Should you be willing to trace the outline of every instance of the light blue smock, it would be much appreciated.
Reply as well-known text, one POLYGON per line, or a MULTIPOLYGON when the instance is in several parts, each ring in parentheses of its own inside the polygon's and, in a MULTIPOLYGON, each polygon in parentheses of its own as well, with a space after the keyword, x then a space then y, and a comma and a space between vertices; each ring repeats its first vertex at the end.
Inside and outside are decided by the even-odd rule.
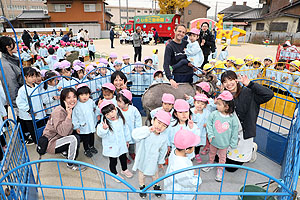
POLYGON ((58 55, 50 55, 46 58, 45 59, 46 63, 48 64, 49 70, 54 70, 53 67, 53 65, 59 61, 58 57, 56 56, 58 55))
POLYGON ((192 115, 192 121, 198 126, 199 130, 200 142, 198 146, 205 146, 206 144, 206 139, 207 131, 205 126, 204 128, 204 124, 206 124, 207 119, 210 113, 211 112, 207 109, 204 109, 202 114, 199 113, 195 114, 195 108, 193 108, 191 109, 192 115))
POLYGON ((228 55, 228 51, 226 49, 225 51, 221 51, 218 57, 218 60, 222 61, 227 60, 228 55))
POLYGON ((193 66, 194 65, 196 67, 201 67, 202 63, 203 63, 204 59, 203 53, 198 42, 199 41, 191 42, 188 38, 188 42, 189 42, 185 50, 185 54, 187 55, 187 60, 189 60, 193 66))
POLYGON ((40 48, 39 51, 39 55, 44 58, 48 56, 48 50, 45 48, 40 48))
POLYGON ((65 57, 66 52, 65 49, 63 47, 59 47, 57 50, 57 54, 58 60, 66 58, 65 57))
POLYGON ((57 89, 57 85, 55 86, 51 86, 49 84, 46 90, 43 87, 42 92, 43 93, 42 96, 43 104, 45 104, 45 108, 50 108, 46 110, 47 115, 48 114, 51 114, 54 108, 56 107, 53 106, 57 106, 60 105, 60 100, 56 100, 52 98, 55 96, 60 96, 60 94, 57 89), (52 106, 53 108, 51 108, 52 106))

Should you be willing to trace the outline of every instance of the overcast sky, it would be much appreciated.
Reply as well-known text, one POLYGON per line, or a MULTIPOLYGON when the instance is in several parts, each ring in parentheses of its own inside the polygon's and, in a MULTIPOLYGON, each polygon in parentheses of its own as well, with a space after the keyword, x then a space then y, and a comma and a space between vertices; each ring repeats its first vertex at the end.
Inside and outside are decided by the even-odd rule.
MULTIPOLYGON (((218 12, 232 5, 233 0, 201 0, 199 1, 211 7, 208 11, 208 16, 214 16, 215 12, 216 2, 218 2, 217 5, 217 10, 218 12)), ((130 7, 147 7, 152 8, 152 0, 128 0, 128 3, 130 7)), ((247 1, 247 5, 251 7, 256 8, 259 6, 259 0, 234 0, 236 1, 238 5, 242 5, 244 1, 247 1)), ((118 6, 119 4, 119 0, 106 0, 106 2, 110 5, 118 6)), ((121 0, 121 6, 126 6, 126 0, 121 0)))

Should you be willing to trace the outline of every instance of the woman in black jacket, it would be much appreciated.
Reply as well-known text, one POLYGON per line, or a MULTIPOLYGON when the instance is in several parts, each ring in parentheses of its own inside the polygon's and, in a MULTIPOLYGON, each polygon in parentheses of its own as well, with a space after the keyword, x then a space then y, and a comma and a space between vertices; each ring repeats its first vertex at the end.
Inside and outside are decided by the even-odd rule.
POLYGON ((203 22, 201 26, 201 27, 200 33, 198 41, 201 48, 203 52, 204 57, 204 61, 201 67, 202 70, 203 68, 203 67, 207 62, 208 64, 208 57, 212 51, 212 53, 214 53, 216 48, 215 45, 215 39, 211 32, 207 29, 209 29, 209 25, 207 22, 203 22))
MULTIPOLYGON (((232 164, 243 165, 243 163, 250 161, 255 161, 256 155, 257 145, 252 141, 256 135, 256 125, 258 114, 260 109, 260 105, 265 103, 272 99, 274 95, 272 90, 259 84, 250 81, 247 76, 243 76, 241 75, 237 76, 235 72, 228 70, 221 75, 221 81, 224 88, 232 93, 234 97, 235 110, 236 114, 239 119, 241 124, 241 128, 239 136, 239 140, 237 149, 228 149, 226 164, 232 164), (243 88, 240 83, 241 83, 245 86, 243 88)), ((226 168, 227 171, 233 172, 237 170, 237 168, 226 168)))
POLYGON ((24 30, 22 35, 22 39, 24 43, 28 48, 29 50, 30 48, 30 42, 32 42, 32 38, 30 34, 25 30, 24 30))

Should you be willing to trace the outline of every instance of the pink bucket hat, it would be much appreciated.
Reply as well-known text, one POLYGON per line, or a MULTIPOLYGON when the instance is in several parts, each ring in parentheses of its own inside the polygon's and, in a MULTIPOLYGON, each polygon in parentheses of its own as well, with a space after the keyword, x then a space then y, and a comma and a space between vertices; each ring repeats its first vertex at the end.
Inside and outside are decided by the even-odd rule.
POLYGON ((196 28, 192 28, 189 33, 195 34, 198 35, 200 34, 200 30, 196 28))
POLYGON ((181 129, 177 132, 176 133, 174 139, 174 143, 176 148, 181 149, 186 149, 190 147, 197 146, 200 142, 200 137, 196 135, 192 132, 187 130, 184 130, 181 126, 181 129))
POLYGON ((144 59, 144 62, 147 62, 145 61, 151 59, 152 61, 152 58, 148 56, 147 55, 144 59))
POLYGON ((129 90, 125 89, 123 89, 120 91, 120 95, 121 94, 130 101, 132 101, 132 94, 129 90))
POLYGON ((178 99, 175 101, 174 108, 177 112, 184 112, 189 111, 190 107, 189 103, 182 99, 178 99))
POLYGON ((40 72, 42 77, 45 77, 46 72, 48 72, 48 70, 41 70, 40 72))
POLYGON ((39 56, 37 56, 37 59, 41 59, 41 57, 39 56))
POLYGON ((117 65, 122 65, 122 61, 118 60, 115 60, 113 64, 114 66, 117 65))
POLYGON ((228 91, 224 91, 216 98, 219 99, 220 99, 224 101, 229 101, 233 100, 233 95, 228 91))
POLYGON ((62 60, 64 61, 61 61, 61 65, 62 69, 68 68, 72 65, 71 64, 69 61, 65 60, 62 60))
POLYGON ((110 53, 109 57, 112 58, 117 58, 117 54, 113 52, 114 53, 110 53))
POLYGON ((156 73, 160 72, 163 73, 163 71, 161 70, 156 70, 153 74, 153 79, 155 77, 156 73))
POLYGON ((87 87, 89 86, 85 83, 82 83, 77 86, 77 90, 82 87, 87 87))
POLYGON ((175 102, 175 98, 172 94, 166 93, 164 93, 162 97, 162 102, 165 103, 174 104, 175 102))
POLYGON ((114 104, 113 101, 109 100, 105 100, 99 105, 100 113, 102 113, 102 109, 107 106, 111 104, 115 105, 114 104))
POLYGON ((203 89, 202 90, 206 91, 204 92, 209 92, 210 91, 210 87, 209 83, 205 82, 201 82, 195 85, 199 87, 203 89))
POLYGON ((79 65, 75 65, 74 67, 73 65, 73 70, 78 71, 82 70, 82 69, 79 65))
POLYGON ((122 56, 122 58, 123 60, 128 59, 130 59, 130 56, 126 54, 122 56))
POLYGON ((155 118, 156 118, 160 121, 169 126, 170 125, 171 115, 170 113, 165 111, 161 109, 155 114, 155 118))
POLYGON ((56 69, 61 69, 61 62, 56 62, 53 66, 54 71, 56 69))
POLYGON ((114 92, 116 90, 115 86, 111 83, 106 83, 102 85, 102 88, 106 88, 114 92))
POLYGON ((134 65, 136 66, 134 67, 143 67, 145 65, 141 62, 137 61, 137 63, 136 61, 134 65))
POLYGON ((209 101, 208 97, 204 94, 198 94, 194 96, 194 100, 196 101, 209 102, 209 101))
POLYGON ((93 65, 88 65, 85 69, 86 73, 88 73, 93 70, 95 69, 93 65))
POLYGON ((65 44, 69 45, 72 43, 68 42, 65 44))
POLYGON ((99 67, 105 67, 107 66, 103 63, 100 63, 96 66, 99 67))
POLYGON ((107 65, 108 63, 107 59, 103 58, 100 58, 99 61, 99 63, 103 63, 103 64, 107 65))

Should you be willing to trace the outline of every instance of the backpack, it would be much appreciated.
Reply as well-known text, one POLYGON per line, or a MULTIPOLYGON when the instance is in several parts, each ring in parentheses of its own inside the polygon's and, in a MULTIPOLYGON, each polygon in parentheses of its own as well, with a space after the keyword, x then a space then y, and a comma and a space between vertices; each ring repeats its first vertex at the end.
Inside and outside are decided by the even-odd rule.
POLYGON ((38 144, 36 150, 40 155, 44 155, 46 152, 48 145, 49 142, 47 137, 43 136, 41 136, 38 141, 38 144))

